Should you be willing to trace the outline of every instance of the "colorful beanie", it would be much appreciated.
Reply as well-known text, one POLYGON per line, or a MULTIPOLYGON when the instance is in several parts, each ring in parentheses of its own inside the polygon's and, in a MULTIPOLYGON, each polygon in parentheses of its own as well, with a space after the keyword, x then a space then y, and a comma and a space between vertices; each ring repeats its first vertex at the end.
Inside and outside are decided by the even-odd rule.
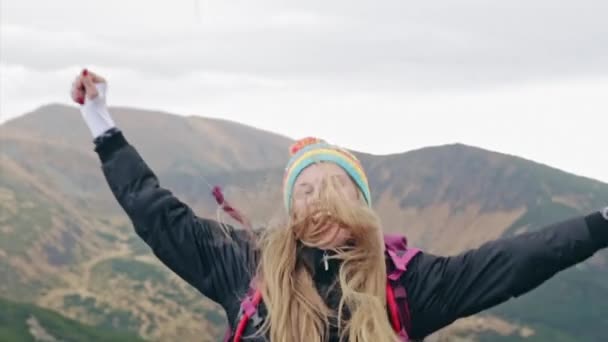
POLYGON ((331 162, 336 164, 346 171, 346 172, 354 181, 362 193, 367 204, 371 206, 371 196, 367 177, 359 160, 351 153, 339 147, 331 145, 323 140, 317 138, 309 137, 295 142, 290 149, 291 157, 285 170, 283 191, 284 195, 285 206, 288 212, 291 210, 291 202, 292 193, 295 181, 299 174, 307 167, 314 163, 321 162, 331 162))

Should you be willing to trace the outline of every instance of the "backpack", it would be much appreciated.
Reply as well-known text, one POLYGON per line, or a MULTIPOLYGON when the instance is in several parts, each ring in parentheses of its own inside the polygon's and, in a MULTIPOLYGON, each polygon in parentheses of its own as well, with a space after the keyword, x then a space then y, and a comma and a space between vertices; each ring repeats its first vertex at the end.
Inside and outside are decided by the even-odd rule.
MULTIPOLYGON (((411 318, 407 296, 406 289, 399 280, 406 270, 409 263, 421 250, 407 247, 407 240, 405 236, 389 234, 384 234, 384 241, 386 248, 386 253, 390 260, 387 266, 387 281, 386 292, 388 312, 392 327, 403 342, 410 341, 408 331, 411 331, 411 318)), ((256 289, 252 280, 250 288, 241 304, 239 313, 237 317, 237 322, 232 342, 241 342, 242 336, 248 324, 258 327, 263 322, 263 318, 259 314, 257 308, 262 299, 261 292, 256 289)), ((229 342, 232 335, 232 329, 229 325, 223 342, 229 342)))

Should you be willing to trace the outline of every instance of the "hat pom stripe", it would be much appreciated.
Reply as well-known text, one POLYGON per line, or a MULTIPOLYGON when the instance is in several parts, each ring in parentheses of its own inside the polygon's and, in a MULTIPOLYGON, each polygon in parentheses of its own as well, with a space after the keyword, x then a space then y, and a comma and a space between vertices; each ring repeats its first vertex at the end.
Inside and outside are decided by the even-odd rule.
POLYGON ((292 144, 290 148, 290 155, 292 156, 296 154, 304 147, 311 145, 322 143, 324 143, 324 141, 318 138, 312 137, 308 137, 301 139, 292 144))

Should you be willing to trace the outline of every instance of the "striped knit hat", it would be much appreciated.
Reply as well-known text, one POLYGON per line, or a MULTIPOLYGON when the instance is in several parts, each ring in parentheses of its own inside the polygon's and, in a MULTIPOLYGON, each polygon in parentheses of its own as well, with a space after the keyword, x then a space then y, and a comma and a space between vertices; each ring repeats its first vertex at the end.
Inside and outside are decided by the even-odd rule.
POLYGON ((291 200, 293 187, 296 180, 300 173, 307 167, 314 163, 321 162, 331 162, 336 164, 346 171, 346 172, 354 181, 362 193, 367 204, 371 207, 371 196, 367 177, 359 160, 351 153, 339 147, 331 145, 323 140, 312 137, 308 137, 295 142, 290 149, 291 157, 285 170, 283 188, 285 206, 288 212, 291 210, 291 200))

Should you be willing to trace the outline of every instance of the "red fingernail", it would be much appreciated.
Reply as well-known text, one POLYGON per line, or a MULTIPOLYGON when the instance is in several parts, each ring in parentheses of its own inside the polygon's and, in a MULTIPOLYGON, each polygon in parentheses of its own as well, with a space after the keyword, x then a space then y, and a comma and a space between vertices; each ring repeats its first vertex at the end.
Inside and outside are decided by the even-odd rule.
POLYGON ((88 74, 88 70, 86 69, 85 69, 82 71, 82 75, 85 76, 89 75, 88 74))
POLYGON ((82 97, 79 97, 79 99, 78 97, 76 101, 78 101, 76 102, 82 105, 84 104, 84 98, 82 97))

